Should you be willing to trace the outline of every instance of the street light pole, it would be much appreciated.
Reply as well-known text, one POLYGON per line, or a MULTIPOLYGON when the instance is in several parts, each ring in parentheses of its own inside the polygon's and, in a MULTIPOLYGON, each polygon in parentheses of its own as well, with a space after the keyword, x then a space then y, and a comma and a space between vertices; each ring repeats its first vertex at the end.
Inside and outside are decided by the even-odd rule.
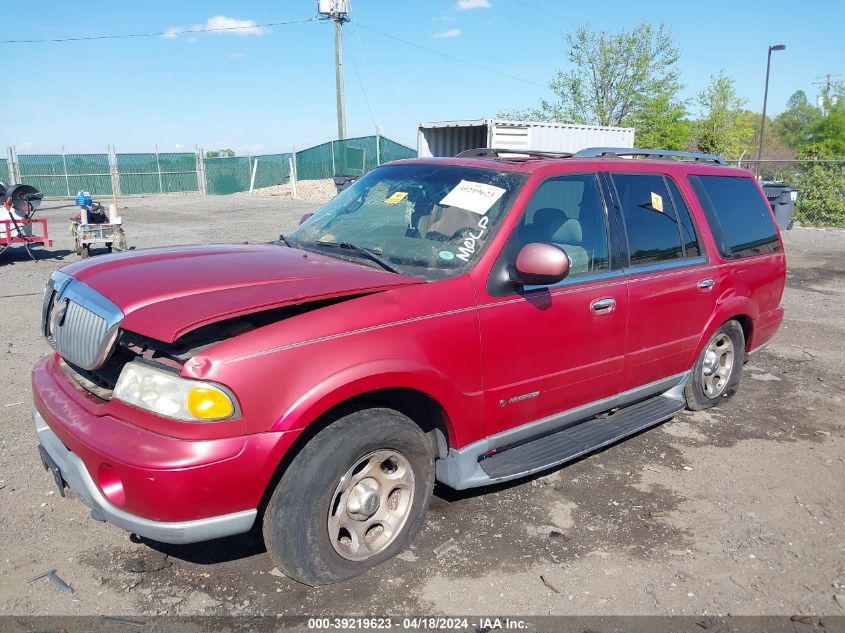
POLYGON ((772 51, 783 51, 787 47, 783 44, 768 46, 767 66, 765 83, 763 109, 762 113, 757 155, 757 173, 759 177, 760 163, 762 158, 763 142, 765 126, 767 105, 768 90, 772 51))

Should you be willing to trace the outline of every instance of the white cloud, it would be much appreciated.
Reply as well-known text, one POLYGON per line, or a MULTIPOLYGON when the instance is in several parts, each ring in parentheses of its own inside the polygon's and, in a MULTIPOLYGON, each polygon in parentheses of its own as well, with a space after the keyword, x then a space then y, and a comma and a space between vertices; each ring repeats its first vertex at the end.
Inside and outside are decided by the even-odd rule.
MULTIPOLYGON (((200 33, 207 32, 212 35, 231 35, 246 36, 251 35, 258 36, 267 34, 268 30, 260 26, 253 20, 244 20, 222 16, 215 16, 208 19, 205 24, 196 24, 190 27, 170 27, 160 36, 165 39, 175 39, 183 34, 200 33)), ((188 41, 192 43, 196 41, 196 37, 191 37, 188 41)))
POLYGON ((233 60, 241 60, 246 59, 247 55, 245 53, 241 52, 235 52, 228 55, 228 59, 233 60))
POLYGON ((432 38, 439 39, 447 39, 456 38, 462 36, 462 30, 455 28, 433 34, 432 38))
POLYGON ((208 19, 205 25, 201 27, 208 30, 215 29, 230 29, 228 30, 217 30, 214 34, 253 35, 259 36, 266 34, 267 30, 258 26, 254 20, 243 20, 221 16, 215 16, 208 19))
POLYGON ((462 11, 482 8, 487 9, 493 8, 489 0, 457 0, 456 9, 462 11))

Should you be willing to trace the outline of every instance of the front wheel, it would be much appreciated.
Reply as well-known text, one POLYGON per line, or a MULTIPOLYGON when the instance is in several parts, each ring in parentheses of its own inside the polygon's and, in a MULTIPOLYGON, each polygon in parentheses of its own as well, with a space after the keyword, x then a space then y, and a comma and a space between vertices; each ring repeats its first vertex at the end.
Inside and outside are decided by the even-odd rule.
POLYGON ((693 367, 691 376, 684 391, 687 407, 691 410, 703 410, 717 405, 731 398, 739 389, 744 359, 745 337, 741 326, 736 320, 730 320, 720 326, 710 339, 693 367))
POLYGON ((265 543, 276 564, 289 577, 309 585, 323 585, 352 578, 392 557, 408 546, 422 527, 432 492, 434 479, 434 458, 428 437, 407 417, 391 409, 371 408, 353 412, 339 419, 315 435, 292 461, 281 478, 269 501, 264 517, 263 530, 265 543))

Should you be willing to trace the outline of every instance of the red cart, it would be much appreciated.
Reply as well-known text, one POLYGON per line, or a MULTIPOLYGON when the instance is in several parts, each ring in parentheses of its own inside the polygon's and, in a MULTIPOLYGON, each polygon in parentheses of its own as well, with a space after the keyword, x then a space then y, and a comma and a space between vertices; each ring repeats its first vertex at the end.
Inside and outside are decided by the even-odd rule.
POLYGON ((47 220, 42 218, 38 219, 25 219, 12 218, 8 219, 0 219, 0 255, 12 246, 24 246, 31 259, 36 259, 30 250, 30 245, 40 245, 51 247, 53 242, 48 236, 47 220))

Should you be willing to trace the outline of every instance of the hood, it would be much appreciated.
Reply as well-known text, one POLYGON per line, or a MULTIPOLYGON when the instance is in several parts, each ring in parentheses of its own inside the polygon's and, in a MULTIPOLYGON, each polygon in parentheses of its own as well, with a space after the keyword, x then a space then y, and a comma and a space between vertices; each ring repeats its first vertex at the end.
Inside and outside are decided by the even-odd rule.
POLYGON ((120 308, 125 315, 122 328, 169 344, 191 330, 210 323, 259 311, 312 301, 382 291, 395 287, 423 282, 417 279, 313 253, 270 244, 190 246, 133 251, 103 258, 75 263, 61 269, 100 293, 120 308))

